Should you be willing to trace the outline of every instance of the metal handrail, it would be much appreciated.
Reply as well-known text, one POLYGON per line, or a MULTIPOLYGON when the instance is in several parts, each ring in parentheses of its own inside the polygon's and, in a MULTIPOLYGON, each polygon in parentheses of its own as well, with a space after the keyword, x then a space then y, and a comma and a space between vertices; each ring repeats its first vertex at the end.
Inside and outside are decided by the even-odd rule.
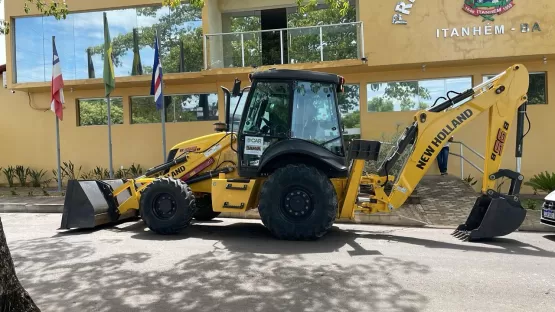
POLYGON ((478 152, 473 149, 464 143, 465 142, 459 141, 455 141, 455 140, 450 143, 453 143, 460 144, 462 148, 462 146, 463 146, 470 150, 472 152, 483 160, 485 160, 485 157, 478 152))
POLYGON ((250 31, 237 32, 219 33, 206 34, 203 36, 217 36, 226 35, 255 33, 268 32, 285 31, 289 30, 306 29, 318 28, 329 27, 339 26, 350 25, 355 25, 360 24, 362 27, 363 23, 361 20, 357 22, 342 23, 330 24, 321 25, 309 26, 298 27, 284 28, 279 28, 266 30, 250 31))
POLYGON ((483 174, 485 172, 484 171, 467 158, 464 155, 464 151, 463 147, 465 147, 472 152, 477 156, 484 160, 485 160, 485 157, 461 141, 452 141, 451 143, 459 144, 460 148, 460 154, 452 153, 450 151, 449 155, 458 156, 460 159, 460 161, 461 179, 464 179, 464 161, 465 161, 472 166, 477 170, 483 174))
POLYGON ((353 25, 355 26, 360 25, 360 44, 357 48, 360 58, 364 57, 365 53, 364 46, 364 26, 362 21, 356 21, 358 22, 341 23, 301 27, 281 28, 265 30, 221 33, 204 34, 203 37, 204 59, 204 68, 208 70, 208 60, 207 41, 210 37, 230 35, 240 35, 241 45, 242 67, 245 67, 244 35, 247 34, 263 33, 268 32, 280 32, 280 42, 281 64, 284 64, 283 31, 299 30, 306 29, 319 29, 320 49, 320 61, 324 61, 323 27, 324 28, 353 25))

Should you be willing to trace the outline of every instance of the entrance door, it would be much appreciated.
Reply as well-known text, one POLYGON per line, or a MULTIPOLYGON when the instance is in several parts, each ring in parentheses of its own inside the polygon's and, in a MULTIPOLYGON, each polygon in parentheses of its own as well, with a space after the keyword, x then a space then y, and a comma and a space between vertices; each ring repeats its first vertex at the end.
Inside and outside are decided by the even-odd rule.
MULTIPOLYGON (((262 61, 263 65, 272 65, 281 64, 281 47, 280 34, 279 30, 274 32, 262 32, 261 36, 262 40, 262 61)), ((266 30, 287 28, 287 13, 286 8, 280 8, 276 9, 261 10, 261 30, 266 30)), ((283 47, 284 63, 287 63, 287 32, 283 30, 283 47)))

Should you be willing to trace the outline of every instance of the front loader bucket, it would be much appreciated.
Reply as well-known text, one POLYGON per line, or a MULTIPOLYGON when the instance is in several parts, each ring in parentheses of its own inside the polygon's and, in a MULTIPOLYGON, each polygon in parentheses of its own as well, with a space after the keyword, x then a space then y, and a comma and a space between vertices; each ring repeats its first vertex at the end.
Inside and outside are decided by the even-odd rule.
POLYGON ((460 225, 453 233, 454 236, 464 240, 473 241, 507 235, 518 229, 523 222, 526 216, 526 210, 521 206, 520 202, 512 200, 512 197, 505 198, 503 197, 493 197, 486 195, 482 195, 476 201, 473 208, 468 217, 466 223, 460 225))
POLYGON ((85 228, 93 228, 97 226, 117 221, 129 216, 120 216, 118 210, 119 203, 124 202, 130 195, 129 191, 124 191, 115 198, 112 194, 114 189, 124 184, 123 179, 117 179, 113 180, 88 180, 84 181, 74 180, 70 180, 67 187, 62 218, 60 229, 85 228))

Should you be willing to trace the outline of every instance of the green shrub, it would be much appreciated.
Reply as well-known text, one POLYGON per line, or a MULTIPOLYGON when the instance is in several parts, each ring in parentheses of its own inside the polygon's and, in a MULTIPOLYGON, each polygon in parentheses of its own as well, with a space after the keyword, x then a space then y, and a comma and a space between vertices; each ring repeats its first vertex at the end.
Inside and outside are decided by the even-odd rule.
POLYGON ((139 163, 136 167, 134 163, 133 163, 129 169, 129 173, 131 176, 131 178, 134 178, 143 175, 143 167, 142 169, 140 164, 139 163))
POLYGON ((115 178, 119 179, 123 179, 128 177, 128 169, 123 168, 119 168, 115 173, 115 178))
POLYGON ((82 174, 81 175, 81 179, 84 180, 94 180, 95 178, 95 174, 93 170, 87 172, 85 172, 82 174))
POLYGON ((96 179, 100 180, 109 179, 109 170, 106 168, 99 167, 97 166, 93 171, 94 174, 96 179))
POLYGON ((25 168, 24 166, 18 165, 15 170, 16 172, 17 177, 22 187, 26 186, 26 183, 27 177, 30 173, 30 168, 25 168))
POLYGON ((54 176, 53 180, 55 180, 56 184, 58 183, 59 179, 60 178, 62 182, 63 185, 63 181, 65 177, 65 173, 62 169, 60 172, 61 177, 62 178, 58 177, 57 169, 53 169, 52 172, 53 176, 54 176))
POLYGON ((9 187, 13 187, 14 185, 14 179, 16 174, 15 169, 14 167, 10 166, 9 167, 4 169, 3 172, 8 182, 9 187))
POLYGON ((529 199, 524 202, 524 208, 530 210, 536 210, 542 206, 543 202, 544 201, 539 200, 529 199))
POLYGON ((75 166, 70 160, 68 163, 64 162, 62 168, 61 168, 68 180, 75 180, 79 177, 82 167, 80 166, 76 174, 75 170, 75 166))
POLYGON ((42 170, 38 171, 33 169, 31 170, 30 170, 29 174, 31 178, 31 182, 33 187, 40 187, 41 185, 44 181, 43 179, 46 173, 46 171, 42 170))
POLYGON ((474 186, 478 181, 473 178, 475 177, 471 177, 470 175, 462 180, 464 180, 464 182, 465 182, 471 186, 474 186))
POLYGON ((555 191, 555 173, 549 173, 546 171, 535 175, 528 181, 523 184, 532 187, 536 191, 542 191, 548 193, 555 191))

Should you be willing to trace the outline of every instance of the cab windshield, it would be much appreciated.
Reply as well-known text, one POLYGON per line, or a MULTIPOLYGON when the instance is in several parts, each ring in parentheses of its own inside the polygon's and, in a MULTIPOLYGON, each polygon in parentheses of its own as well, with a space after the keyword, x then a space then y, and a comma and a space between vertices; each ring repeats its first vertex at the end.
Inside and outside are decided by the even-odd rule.
POLYGON ((272 137, 295 138, 302 139, 323 146, 335 154, 343 156, 343 149, 336 101, 335 85, 330 83, 320 83, 303 81, 283 82, 262 81, 255 84, 243 129, 243 133, 249 135, 256 135, 272 137))

